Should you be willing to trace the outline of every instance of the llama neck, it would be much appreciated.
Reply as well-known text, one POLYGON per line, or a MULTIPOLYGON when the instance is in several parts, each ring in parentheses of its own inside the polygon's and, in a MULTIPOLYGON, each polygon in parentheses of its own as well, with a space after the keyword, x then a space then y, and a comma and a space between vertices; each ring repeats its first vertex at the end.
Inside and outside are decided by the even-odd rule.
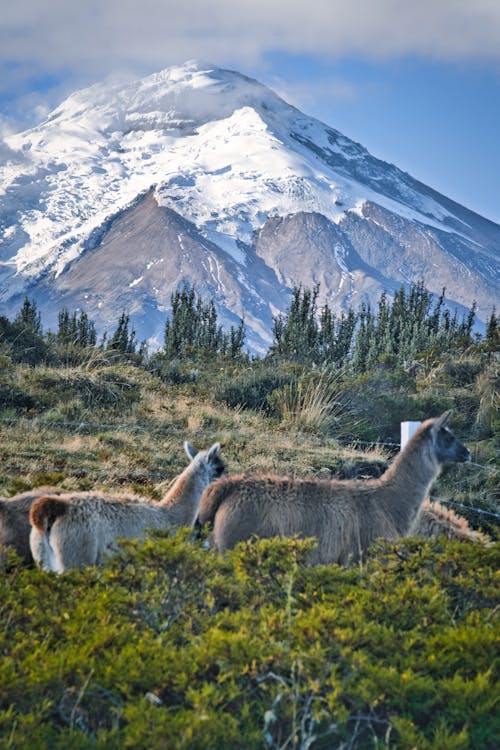
POLYGON ((203 466, 193 463, 185 469, 166 493, 160 503, 161 506, 175 511, 175 522, 179 525, 192 525, 197 517, 201 495, 207 484, 206 473, 203 466))
POLYGON ((388 510, 401 535, 407 535, 423 502, 428 495, 430 488, 440 471, 440 466, 428 448, 428 443, 423 441, 421 436, 416 436, 395 459, 380 481, 387 488, 387 496, 388 510))

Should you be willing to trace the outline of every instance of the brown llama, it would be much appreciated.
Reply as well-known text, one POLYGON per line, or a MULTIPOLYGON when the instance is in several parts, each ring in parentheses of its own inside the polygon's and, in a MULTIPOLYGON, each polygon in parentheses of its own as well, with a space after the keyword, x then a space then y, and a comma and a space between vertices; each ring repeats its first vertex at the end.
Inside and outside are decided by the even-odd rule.
POLYGON ((0 498, 0 561, 9 549, 13 549, 27 565, 33 562, 29 541, 31 526, 29 519, 29 512, 33 501, 45 495, 59 495, 64 491, 60 488, 54 487, 38 487, 25 492, 16 494, 10 498, 0 498))
POLYGON ((428 539, 444 536, 450 539, 454 539, 482 544, 487 544, 491 543, 491 539, 485 534, 470 527, 466 519, 443 505, 437 501, 432 501, 427 498, 424 502, 409 533, 412 535, 418 535, 428 539))
POLYGON ((344 565, 362 559, 371 543, 378 537, 393 538, 407 535, 444 462, 469 462, 470 454, 467 448, 457 440, 445 425, 450 413, 446 412, 440 418, 426 420, 380 478, 367 480, 347 480, 285 477, 272 475, 242 474, 218 480, 205 490, 200 503, 199 523, 213 522, 212 543, 221 552, 250 537, 296 536, 317 538, 317 546, 311 555, 311 562, 317 564, 336 562, 344 565))
POLYGON ((132 496, 108 495, 97 492, 74 492, 40 498, 33 503, 30 512, 31 531, 30 536, 30 547, 34 559, 43 569, 61 573, 71 568, 100 563, 105 557, 114 554, 117 538, 141 538, 148 528, 166 529, 175 526, 194 526, 197 516, 202 492, 212 481, 224 472, 224 465, 218 454, 220 446, 217 442, 209 450, 197 452, 187 441, 184 445, 191 462, 170 487, 160 502, 147 502, 132 496))

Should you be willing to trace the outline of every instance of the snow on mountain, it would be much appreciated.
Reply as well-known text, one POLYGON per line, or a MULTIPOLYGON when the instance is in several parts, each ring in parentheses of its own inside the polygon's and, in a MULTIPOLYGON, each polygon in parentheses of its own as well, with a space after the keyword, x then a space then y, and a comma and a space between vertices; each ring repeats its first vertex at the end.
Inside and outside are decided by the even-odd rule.
POLYGON ((8 138, 0 155, 0 313, 26 293, 40 298, 47 308, 65 303, 82 306, 102 324, 112 323, 119 303, 143 317, 139 333, 159 338, 160 318, 177 283, 189 281, 214 296, 228 321, 244 313, 258 347, 268 342, 272 311, 285 308, 292 284, 321 282, 322 298, 337 308, 366 299, 374 302, 380 291, 422 278, 434 292, 446 285, 449 299, 467 307, 475 298, 484 317, 498 298, 500 227, 449 200, 392 166, 374 158, 360 145, 281 100, 273 91, 238 73, 189 62, 129 84, 98 84, 70 96, 40 126, 8 138), (156 229, 136 230, 146 217, 156 229), (154 280, 160 263, 171 269, 154 280))

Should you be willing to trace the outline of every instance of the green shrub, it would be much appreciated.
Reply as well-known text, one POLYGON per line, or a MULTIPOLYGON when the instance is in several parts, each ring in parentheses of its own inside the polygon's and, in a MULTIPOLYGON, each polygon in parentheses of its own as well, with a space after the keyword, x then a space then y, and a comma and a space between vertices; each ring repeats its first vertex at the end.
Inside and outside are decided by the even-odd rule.
POLYGON ((282 372, 278 370, 264 369, 246 371, 238 377, 232 378, 224 378, 217 386, 214 396, 216 401, 222 402, 233 408, 253 409, 270 415, 273 409, 269 401, 270 394, 277 389, 291 383, 295 377, 293 373, 282 372))
POLYGON ((444 379, 453 387, 465 387, 473 385, 477 377, 484 367, 483 363, 479 358, 465 358, 451 359, 445 362, 442 367, 444 379))
POLYGON ((12 409, 16 411, 23 411, 32 409, 35 405, 35 399, 31 396, 29 392, 17 386, 9 376, 0 377, 0 411, 8 409, 12 409))
POLYGON ((163 382, 167 384, 176 385, 194 383, 200 378, 200 371, 189 363, 183 362, 176 358, 168 357, 162 354, 157 354, 150 359, 147 368, 163 382))
MULTIPOLYGON (((102 368, 89 373, 79 370, 71 370, 40 367, 24 370, 22 374, 23 385, 30 397, 33 409, 40 411, 50 408, 61 409, 68 403, 78 401, 84 410, 96 409, 125 410, 140 399, 140 389, 138 384, 127 377, 117 368, 102 368)), ((78 407, 74 403, 70 410, 79 411, 78 407)))
POLYGON ((418 420, 420 417, 411 396, 414 389, 414 379, 401 372, 391 373, 384 370, 378 370, 345 380, 345 397, 349 404, 352 423, 352 437, 370 441, 399 441, 400 431, 400 422, 407 420, 418 420))
POLYGON ((4 569, 0 581, 0 745, 11 748, 201 748, 256 748, 309 747, 315 750, 341 748, 467 748, 493 750, 498 744, 496 645, 498 549, 443 541, 428 543, 416 540, 377 545, 363 569, 344 570, 335 565, 309 568, 303 564, 310 543, 293 540, 271 540, 244 544, 222 557, 207 553, 188 530, 174 535, 156 534, 140 545, 129 541, 108 565, 58 576, 14 566, 4 569))

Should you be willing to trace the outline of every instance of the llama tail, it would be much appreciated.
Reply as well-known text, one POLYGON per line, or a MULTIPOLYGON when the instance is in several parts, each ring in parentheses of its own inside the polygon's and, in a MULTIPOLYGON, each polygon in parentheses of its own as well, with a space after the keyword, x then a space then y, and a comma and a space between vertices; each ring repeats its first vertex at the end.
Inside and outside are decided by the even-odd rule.
POLYGON ((43 496, 32 503, 29 516, 31 524, 44 534, 49 534, 52 526, 57 519, 65 514, 69 506, 68 502, 56 496, 43 496))
POLYGON ((230 481, 226 478, 222 478, 210 484, 204 491, 201 498, 197 522, 202 525, 214 520, 218 509, 229 494, 232 486, 230 481))

